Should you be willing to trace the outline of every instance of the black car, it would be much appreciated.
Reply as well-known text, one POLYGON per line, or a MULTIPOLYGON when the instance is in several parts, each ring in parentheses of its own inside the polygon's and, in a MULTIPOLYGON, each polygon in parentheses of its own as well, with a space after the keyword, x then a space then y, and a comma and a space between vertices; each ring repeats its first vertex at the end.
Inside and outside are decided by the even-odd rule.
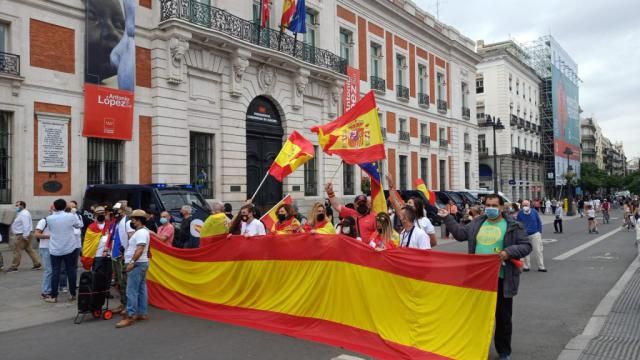
POLYGON ((92 205, 112 205, 121 200, 127 200, 128 206, 134 209, 139 209, 156 214, 156 220, 158 214, 164 211, 168 211, 176 222, 181 222, 182 218, 180 212, 181 207, 185 205, 189 205, 193 207, 193 217, 196 218, 206 217, 211 211, 209 205, 202 196, 192 185, 140 184, 100 184, 96 185, 90 185, 86 188, 81 209, 83 217, 92 218, 92 214, 90 209, 92 205))
POLYGON ((474 196, 470 193, 465 191, 459 191, 458 194, 460 194, 465 200, 465 202, 471 206, 476 205, 481 205, 481 203, 479 199, 474 196))
MULTIPOLYGON (((427 217, 435 227, 441 225, 441 218, 437 214, 438 208, 429 203, 425 196, 421 191, 415 190, 398 190, 398 192, 402 198, 405 202, 412 197, 417 197, 421 199, 425 205, 425 208, 427 213, 427 217)), ((389 194, 388 190, 384 190, 385 198, 389 198, 389 194)))

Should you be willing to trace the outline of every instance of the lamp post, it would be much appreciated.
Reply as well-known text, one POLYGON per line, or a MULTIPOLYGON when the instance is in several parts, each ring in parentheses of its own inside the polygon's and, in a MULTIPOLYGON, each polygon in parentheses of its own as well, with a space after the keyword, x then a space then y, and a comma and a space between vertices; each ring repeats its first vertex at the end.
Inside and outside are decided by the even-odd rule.
POLYGON ((572 183, 573 179, 576 175, 570 163, 570 157, 574 152, 568 147, 564 149, 564 154, 567 155, 567 169, 565 175, 566 182, 567 188, 567 193, 568 203, 567 216, 575 216, 575 210, 573 206, 573 196, 572 183))
POLYGON ((487 115, 486 120, 484 124, 479 124, 480 126, 487 127, 491 127, 493 130, 493 175, 494 189, 494 193, 498 194, 498 188, 497 165, 497 149, 496 130, 501 130, 505 128, 500 119, 493 116, 487 115))

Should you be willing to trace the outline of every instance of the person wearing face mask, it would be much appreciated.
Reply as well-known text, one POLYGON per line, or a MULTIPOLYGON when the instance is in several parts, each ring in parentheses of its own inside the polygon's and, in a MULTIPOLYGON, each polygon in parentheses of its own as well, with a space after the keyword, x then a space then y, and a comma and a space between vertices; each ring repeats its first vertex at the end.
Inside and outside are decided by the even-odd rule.
POLYGON ((346 216, 348 217, 343 218, 339 225, 338 224, 337 232, 340 234, 348 236, 354 239, 357 239, 355 228, 356 224, 356 220, 352 217, 350 216, 346 216))
POLYGON ((356 238, 363 239, 370 239, 372 234, 376 231, 376 227, 375 214, 370 211, 367 196, 361 195, 356 196, 354 203, 355 210, 350 209, 342 205, 338 199, 337 199, 331 182, 326 184, 325 189, 332 207, 336 210, 343 219, 349 216, 353 217, 356 221, 355 228, 356 238))
POLYGON ((151 231, 149 232, 156 237, 160 241, 166 244, 171 246, 174 238, 175 232, 175 228, 171 222, 171 215, 167 211, 163 211, 160 215, 160 225, 156 233, 151 231))
POLYGON ((484 205, 485 209, 485 214, 475 218, 467 225, 459 225, 446 209, 440 209, 437 214, 444 219, 444 224, 457 241, 468 241, 468 254, 498 254, 502 261, 502 265, 498 277, 496 314, 494 343, 501 360, 510 359, 511 350, 513 297, 517 295, 519 282, 520 270, 509 260, 523 258, 531 252, 531 245, 523 225, 510 217, 502 214, 501 209, 504 203, 501 197, 496 194, 490 194, 485 197, 484 205))
MULTIPOLYGON (((46 218, 40 219, 35 228, 34 237, 39 239, 39 253, 44 267, 44 271, 41 286, 41 297, 43 300, 50 296, 52 271, 49 250, 49 231, 46 218)), ((49 209, 49 216, 53 213, 54 209, 53 204, 49 209)))
POLYGON ((150 234, 145 225, 147 218, 147 214, 142 210, 138 209, 131 212, 131 224, 135 231, 129 240, 124 256, 126 265, 127 279, 127 307, 126 312, 121 321, 116 324, 116 328, 122 328, 130 326, 136 321, 141 321, 148 320, 148 304, 146 280, 146 276, 149 265, 148 251, 150 240, 150 234))
POLYGON ((11 267, 6 272, 17 272, 20 264, 22 251, 24 250, 31 259, 33 264, 32 270, 37 270, 41 268, 41 259, 31 246, 31 242, 32 220, 30 212, 26 208, 26 203, 23 201, 18 201, 15 205, 15 209, 17 214, 11 226, 11 230, 15 236, 14 253, 11 267))
POLYGON ((81 258, 81 262, 84 269, 88 271, 92 269, 96 258, 100 258, 105 259, 108 254, 108 249, 106 245, 109 232, 109 224, 106 223, 105 209, 101 205, 95 208, 94 217, 94 221, 87 229, 82 247, 81 258))
POLYGON ((381 212, 376 215, 376 231, 370 240, 369 243, 370 246, 377 250, 382 250, 396 248, 399 244, 400 239, 398 233, 394 231, 391 220, 388 214, 381 212))
POLYGON ((241 235, 247 237, 266 235, 265 225, 260 220, 255 218, 255 210, 253 205, 249 202, 241 207, 239 215, 233 221, 230 228, 230 234, 241 235))
POLYGON ((313 205, 313 206, 309 215, 309 221, 304 227, 305 232, 309 232, 313 234, 336 234, 336 230, 329 220, 326 212, 327 208, 322 203, 318 202, 313 205))
POLYGON ((277 208, 276 212, 278 220, 272 227, 271 232, 277 234, 291 234, 298 233, 302 232, 302 228, 300 223, 295 216, 296 214, 292 205, 286 204, 282 204, 277 208))
MULTIPOLYGON (((542 229, 542 223, 539 214, 535 209, 531 208, 529 200, 524 200, 522 204, 522 208, 518 214, 516 220, 522 223, 526 230, 529 239, 533 248, 533 253, 537 259, 538 267, 538 272, 548 272, 544 265, 542 235, 541 237, 542 229)), ((524 260, 524 271, 529 271, 530 267, 530 256, 527 256, 524 260)))
POLYGON ((124 258, 124 250, 128 246, 129 238, 133 235, 134 230, 131 226, 131 222, 127 214, 131 212, 126 200, 122 200, 113 205, 112 209, 114 214, 114 218, 110 230, 111 252, 112 266, 119 294, 121 304, 112 312, 124 315, 126 308, 126 301, 127 275, 125 271, 124 258))
POLYGON ((400 235, 400 247, 404 247, 427 250, 431 248, 430 242, 426 233, 417 225, 416 220, 417 219, 415 209, 409 206, 405 206, 400 210, 399 215, 403 229, 400 235))

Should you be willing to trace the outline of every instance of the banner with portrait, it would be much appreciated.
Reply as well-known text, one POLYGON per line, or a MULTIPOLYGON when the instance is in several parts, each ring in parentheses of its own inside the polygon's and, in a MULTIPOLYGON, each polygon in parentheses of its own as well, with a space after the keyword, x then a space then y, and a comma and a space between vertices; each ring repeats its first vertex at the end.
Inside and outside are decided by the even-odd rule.
POLYGON ((101 138, 125 140, 132 140, 132 134, 136 59, 135 32, 135 14, 137 6, 137 0, 86 0, 86 40, 85 63, 85 108, 83 132, 83 136, 101 138))

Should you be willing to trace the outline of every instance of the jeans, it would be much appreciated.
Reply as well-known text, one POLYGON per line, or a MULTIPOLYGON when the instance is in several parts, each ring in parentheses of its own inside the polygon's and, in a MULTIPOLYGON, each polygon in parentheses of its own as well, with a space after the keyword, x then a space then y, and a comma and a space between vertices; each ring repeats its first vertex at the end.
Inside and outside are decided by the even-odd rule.
POLYGON ((496 351, 501 355, 511 355, 512 317, 513 298, 505 298, 503 291, 503 279, 499 279, 498 286, 497 303, 495 317, 496 315, 496 322, 494 340, 496 351))
POLYGON ((58 288, 59 284, 61 267, 63 263, 67 271, 67 275, 69 280, 69 289, 70 295, 75 296, 77 283, 76 281, 77 273, 77 249, 68 254, 60 256, 50 255, 52 266, 51 295, 55 299, 58 294, 58 288))
POLYGON ((564 232, 563 231, 563 220, 561 219, 555 219, 554 222, 554 228, 555 232, 560 233, 564 232))
MULTIPOLYGON (((60 280, 59 283, 59 291, 62 291, 63 289, 68 287, 69 279, 66 266, 61 266, 60 280)), ((76 249, 75 249, 74 253, 75 257, 74 263, 77 264, 78 262, 78 258, 81 252, 80 248, 76 249)))
POLYGON ((146 276, 149 265, 149 262, 136 262, 133 269, 127 274, 127 314, 131 317, 138 315, 147 315, 148 309, 147 287, 146 280, 146 276))
POLYGON ((52 272, 51 261, 49 252, 49 248, 39 248, 39 254, 41 258, 42 264, 44 268, 41 287, 41 293, 47 295, 51 293, 51 284, 52 272))

